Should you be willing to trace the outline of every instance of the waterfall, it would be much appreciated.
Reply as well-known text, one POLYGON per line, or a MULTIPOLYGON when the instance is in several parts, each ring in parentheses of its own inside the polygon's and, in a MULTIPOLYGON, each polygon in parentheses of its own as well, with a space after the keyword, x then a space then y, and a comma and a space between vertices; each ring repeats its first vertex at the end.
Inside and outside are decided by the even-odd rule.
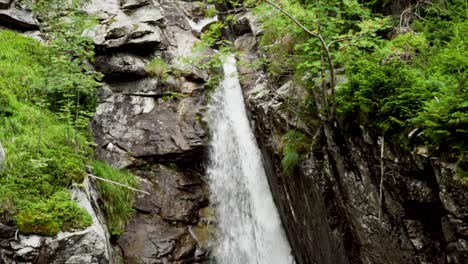
POLYGON ((211 191, 211 198, 217 213, 219 229, 218 246, 213 254, 217 264, 285 264, 294 263, 290 246, 282 228, 281 222, 270 191, 262 161, 261 154, 256 142, 247 117, 241 88, 238 77, 235 58, 231 55, 225 59, 223 67, 225 76, 219 88, 214 94, 209 106, 209 123, 211 128, 212 140, 210 146, 210 162, 207 169, 211 191))

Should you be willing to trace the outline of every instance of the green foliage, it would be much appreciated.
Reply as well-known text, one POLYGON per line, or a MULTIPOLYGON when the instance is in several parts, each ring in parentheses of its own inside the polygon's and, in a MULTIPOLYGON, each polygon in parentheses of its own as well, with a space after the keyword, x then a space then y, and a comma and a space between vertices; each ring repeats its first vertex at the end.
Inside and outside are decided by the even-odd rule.
POLYGON ((0 174, 0 218, 7 222, 14 220, 17 224, 21 232, 48 235, 55 235, 60 229, 67 230, 82 228, 90 224, 89 215, 84 211, 78 208, 77 204, 71 200, 69 193, 65 188, 70 186, 75 182, 82 182, 85 175, 84 167, 92 152, 88 135, 83 132, 70 133, 70 126, 62 121, 57 114, 41 107, 36 103, 43 99, 37 84, 43 83, 46 78, 45 72, 47 59, 43 57, 49 55, 48 47, 42 46, 39 42, 12 32, 3 30, 0 34, 0 40, 3 44, 0 48, 0 100, 3 104, 0 108, 0 139, 6 151, 6 158, 3 170, 0 174))
POLYGON ((162 80, 166 80, 170 71, 170 66, 165 61, 160 58, 153 58, 145 67, 145 71, 149 74, 154 77, 157 77, 162 80))
POLYGON ((44 79, 35 86, 41 96, 38 104, 48 106, 51 110, 61 112, 61 116, 68 124, 78 128, 85 128, 96 106, 97 101, 96 90, 100 85, 101 74, 94 71, 90 63, 94 58, 94 47, 91 39, 82 35, 83 31, 97 24, 96 20, 80 9, 86 0, 50 0, 46 1, 37 1, 32 7, 33 11, 42 22, 42 29, 49 35, 47 55, 42 57, 44 67, 43 71, 44 79))
POLYGON ((208 29, 202 33, 200 37, 201 41, 201 44, 206 47, 211 47, 216 45, 220 45, 225 43, 222 39, 222 30, 224 27, 224 23, 220 22, 217 21, 209 25, 208 29))
MULTIPOLYGON (((392 20, 378 13, 389 5, 390 1, 374 1, 360 2, 352 0, 342 1, 305 1, 287 0, 277 4, 315 34, 321 35, 328 46, 335 69, 343 67, 348 81, 337 85, 339 119, 343 122, 355 122, 368 127, 376 134, 383 134, 390 140, 408 149, 424 142, 434 154, 451 161, 457 161, 464 170, 468 154, 467 128, 468 124, 468 95, 467 88, 468 49, 467 45, 468 17, 466 0, 420 2, 409 10, 411 28, 404 34, 393 35, 392 39, 388 39, 392 20), (407 135, 416 128, 420 130, 411 139, 407 135)), ((267 3, 257 4, 256 14, 261 18, 264 28, 260 46, 266 54, 266 63, 270 76, 281 82, 286 79, 292 79, 306 87, 315 87, 324 80, 330 80, 330 75, 323 47, 318 38, 306 33, 286 16, 267 3)), ((293 149, 283 153, 283 167, 290 171, 300 159, 300 153, 293 149)), ((312 115, 317 115, 316 105, 310 100, 305 100, 306 105, 299 107, 312 115)))
POLYGON ((468 62, 468 40, 466 34, 468 27, 466 20, 467 13, 462 11, 461 2, 445 3, 452 9, 447 9, 438 1, 422 10, 426 19, 415 21, 412 26, 421 32, 413 32, 399 35, 393 39, 382 43, 373 52, 362 53, 359 58, 346 64, 349 81, 339 90, 339 110, 342 118, 358 119, 362 123, 372 128, 379 133, 383 132, 399 144, 406 147, 423 142, 428 146, 432 154, 440 156, 449 161, 459 161, 459 164, 464 164, 468 157, 467 129, 468 125, 468 92, 466 87, 468 62), (415 128, 419 128, 419 138, 409 141, 407 134, 415 128))
POLYGON ((26 202, 23 206, 23 208, 16 217, 16 223, 20 231, 24 234, 34 234, 50 236, 56 235, 60 230, 67 231, 71 231, 84 228, 92 224, 92 218, 84 209, 79 207, 76 203, 72 202, 69 191, 65 189, 58 190, 46 200, 34 200, 26 202))
MULTIPOLYGON (((330 48, 332 59, 338 68, 345 59, 349 59, 361 50, 366 50, 374 47, 381 41, 378 32, 387 29, 390 25, 389 18, 371 14, 370 10, 356 1, 320 1, 312 2, 291 0, 281 2, 281 7, 293 16, 307 28, 316 34, 321 34, 330 48)), ((268 56, 267 67, 272 76, 280 79, 284 77, 294 75, 315 77, 320 71, 324 71, 328 67, 320 62, 320 57, 324 52, 318 39, 307 34, 287 17, 269 5, 263 4, 257 7, 255 11, 264 24, 264 32, 260 44, 268 56)))
POLYGON ((347 115, 353 119, 357 116, 360 123, 374 128, 384 132, 388 135, 398 134, 412 129, 411 119, 415 117, 420 109, 429 98, 435 89, 434 85, 424 79, 420 70, 414 68, 398 58, 389 61, 382 64, 374 60, 375 57, 364 57, 359 60, 350 64, 347 69, 349 80, 338 92, 339 104, 340 106, 338 110, 342 115, 347 115))
MULTIPOLYGON (((104 210, 107 224, 112 235, 118 236, 122 234, 126 223, 130 216, 134 213, 134 209, 132 208, 135 198, 135 192, 127 188, 102 181, 98 181, 98 188, 104 202, 104 210)), ((132 187, 137 187, 138 182, 134 175, 129 172, 117 170, 102 162, 97 161, 93 165, 93 173, 100 177, 132 187)))
POLYGON ((170 91, 165 93, 164 94, 161 98, 163 101, 176 100, 184 98, 184 95, 178 92, 174 92, 170 91))
POLYGON ((311 140, 307 136, 307 135, 301 132, 294 130, 290 130, 284 134, 281 139, 282 141, 282 147, 281 151, 283 155, 282 163, 283 172, 287 175, 291 175, 297 167, 302 158, 301 155, 305 154, 309 149, 311 144, 311 140))

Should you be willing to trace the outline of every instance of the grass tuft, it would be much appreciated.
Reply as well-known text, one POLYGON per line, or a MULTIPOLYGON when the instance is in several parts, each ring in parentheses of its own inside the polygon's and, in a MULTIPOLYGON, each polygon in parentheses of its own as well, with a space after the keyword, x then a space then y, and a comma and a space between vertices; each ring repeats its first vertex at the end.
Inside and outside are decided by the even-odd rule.
MULTIPOLYGON (((104 203, 104 211, 108 227, 112 235, 117 236, 121 235, 123 233, 125 225, 130 216, 135 212, 132 206, 135 200, 135 192, 127 188, 102 181, 98 181, 98 188, 104 203)), ((93 173, 97 176, 136 188, 138 183, 138 182, 135 176, 129 172, 125 171, 120 171, 100 161, 96 161, 93 165, 93 173)))

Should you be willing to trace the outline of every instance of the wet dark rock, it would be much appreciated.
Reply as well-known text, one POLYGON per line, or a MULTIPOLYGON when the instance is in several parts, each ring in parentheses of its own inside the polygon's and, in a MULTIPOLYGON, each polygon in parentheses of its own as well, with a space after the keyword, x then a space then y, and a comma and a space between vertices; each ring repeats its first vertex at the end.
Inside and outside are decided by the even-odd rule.
POLYGON ((193 263, 197 260, 206 258, 201 252, 206 252, 206 248, 193 237, 186 224, 197 222, 199 211, 206 203, 206 189, 198 174, 184 170, 173 165, 169 167, 158 165, 152 165, 133 171, 141 177, 140 188, 151 195, 140 194, 135 204, 137 212, 126 228, 125 234, 117 241, 123 252, 126 263, 193 263))
POLYGON ((195 253, 197 248, 197 244, 188 231, 186 227, 179 227, 177 223, 171 224, 164 221, 157 216, 137 214, 127 226, 126 231, 117 242, 122 249, 124 259, 126 263, 194 263, 195 253))
POLYGON ((12 226, 8 226, 1 223, 0 224, 0 238, 6 239, 8 238, 12 238, 15 234, 17 229, 16 228, 12 226))
POLYGON ((237 16, 232 26, 232 29, 236 36, 243 36, 241 35, 252 33, 249 21, 247 18, 248 17, 241 16, 237 16))
POLYGON ((7 9, 9 8, 12 1, 13 0, 0 0, 0 9, 7 9))
POLYGON ((151 197, 144 197, 145 201, 141 203, 143 208, 149 208, 148 203, 159 209, 158 214, 165 220, 170 222, 174 221, 186 223, 196 223, 199 209, 206 203, 206 196, 204 192, 203 183, 200 179, 200 176, 193 172, 187 171, 180 171, 175 167, 171 169, 163 166, 153 166, 152 170, 139 170, 136 173, 146 179, 142 184, 143 189, 151 193, 151 197))

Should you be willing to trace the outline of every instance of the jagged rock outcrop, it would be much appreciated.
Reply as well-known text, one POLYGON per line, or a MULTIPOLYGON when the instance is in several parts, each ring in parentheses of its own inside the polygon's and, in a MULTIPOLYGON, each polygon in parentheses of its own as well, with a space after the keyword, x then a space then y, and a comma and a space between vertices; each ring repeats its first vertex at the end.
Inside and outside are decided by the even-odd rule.
POLYGON ((0 0, 0 26, 16 29, 23 31, 34 30, 38 29, 38 24, 37 20, 33 16, 31 10, 28 9, 25 4, 18 0, 0 0))
POLYGON ((0 263, 9 264, 35 263, 38 264, 73 264, 82 263, 105 264, 110 263, 112 255, 112 249, 109 243, 109 235, 100 215, 98 206, 96 193, 91 184, 87 181, 84 182, 84 191, 79 189, 73 189, 72 192, 73 199, 92 216, 93 224, 84 230, 73 232, 60 232, 56 237, 43 237, 35 235, 19 235, 16 228, 7 226, 0 224, 0 263))

